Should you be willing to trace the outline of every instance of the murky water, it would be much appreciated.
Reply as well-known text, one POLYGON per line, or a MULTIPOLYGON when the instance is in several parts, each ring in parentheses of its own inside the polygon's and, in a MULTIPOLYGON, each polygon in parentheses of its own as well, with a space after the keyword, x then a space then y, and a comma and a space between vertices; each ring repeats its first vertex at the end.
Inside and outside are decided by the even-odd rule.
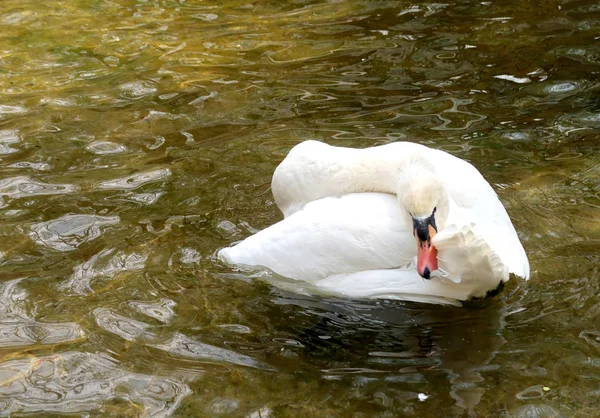
POLYGON ((600 417, 600 156, 600 8, 596 1, 410 3, 358 1, 306 1, 270 2, 161 0, 29 1, 3 0, 0 11, 0 414, 39 415, 225 417, 514 417, 600 417), (529 282, 513 280, 501 296, 458 309, 397 302, 324 299, 287 293, 214 261, 214 251, 281 219, 268 189, 272 172, 293 144, 308 138, 357 147, 408 139, 442 149, 473 162, 494 186, 511 215, 531 260, 533 275, 529 282))

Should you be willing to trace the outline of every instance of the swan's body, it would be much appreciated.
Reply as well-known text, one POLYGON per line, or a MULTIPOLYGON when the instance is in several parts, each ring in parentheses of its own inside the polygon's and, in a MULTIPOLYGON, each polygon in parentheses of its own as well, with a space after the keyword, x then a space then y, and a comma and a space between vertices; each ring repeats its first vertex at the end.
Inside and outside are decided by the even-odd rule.
POLYGON ((387 298, 450 302, 484 296, 513 274, 528 279, 529 263, 509 217, 493 189, 472 165, 447 153, 412 143, 400 142, 367 149, 353 149, 337 147, 314 141, 307 141, 295 146, 273 174, 272 189, 275 201, 285 216, 284 220, 248 238, 235 246, 221 250, 218 257, 230 263, 266 267, 282 276, 312 284, 315 291, 349 297, 387 298), (437 267, 429 281, 418 274, 412 262, 417 252, 412 219, 433 218, 437 219, 437 232, 430 241, 437 250, 437 267))

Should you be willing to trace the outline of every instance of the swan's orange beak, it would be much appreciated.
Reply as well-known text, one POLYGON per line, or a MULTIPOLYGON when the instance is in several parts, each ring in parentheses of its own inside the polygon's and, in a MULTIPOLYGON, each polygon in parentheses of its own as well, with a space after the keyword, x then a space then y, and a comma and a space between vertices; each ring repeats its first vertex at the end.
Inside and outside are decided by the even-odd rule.
POLYGON ((413 219, 414 229, 414 235, 417 242, 417 271, 424 279, 430 279, 431 272, 438 269, 437 254, 437 249, 431 244, 431 240, 437 232, 432 216, 425 219, 413 219))

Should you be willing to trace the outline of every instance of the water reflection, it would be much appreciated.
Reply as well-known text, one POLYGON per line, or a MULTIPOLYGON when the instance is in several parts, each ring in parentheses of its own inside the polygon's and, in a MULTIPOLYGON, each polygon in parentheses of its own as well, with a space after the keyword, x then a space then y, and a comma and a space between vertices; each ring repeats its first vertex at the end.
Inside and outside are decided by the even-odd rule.
POLYGON ((40 182, 25 176, 17 176, 19 177, 7 178, 0 180, 0 208, 7 207, 11 199, 18 199, 28 197, 48 195, 72 193, 77 190, 77 186, 66 184, 51 184, 40 182), (8 201, 3 200, 8 197, 8 201))
POLYGON ((192 339, 182 334, 176 333, 171 339, 162 344, 150 345, 153 347, 167 352, 172 355, 180 356, 186 359, 191 359, 203 362, 213 362, 226 365, 229 364, 251 367, 268 371, 275 371, 275 369, 269 365, 246 355, 240 354, 234 351, 206 344, 192 339))
POLYGON ((67 290, 82 295, 93 291, 91 285, 93 280, 100 278, 110 279, 121 273, 139 271, 143 269, 148 255, 133 253, 128 254, 122 251, 115 251, 115 249, 105 249, 91 257, 90 259, 79 265, 75 266, 71 277, 62 283, 58 288, 62 290, 67 290))
POLYGON ((600 365, 598 251, 600 197, 598 45, 598 1, 500 2, 429 3, 349 1, 249 2, 230 0, 214 3, 172 0, 68 2, 0 1, 0 93, 0 369, 0 414, 89 414, 103 416, 375 416, 600 416, 597 378, 600 365), (477 166, 497 191, 525 245, 533 268, 531 282, 511 282, 498 301, 458 309, 392 302, 369 302, 301 297, 268 287, 263 276, 233 270, 215 261, 214 252, 281 219, 268 190, 273 170, 293 145, 306 138, 362 148, 398 140, 415 141, 453 153, 477 166))
POLYGON ((154 336, 147 330, 151 325, 117 314, 109 309, 103 308, 98 308, 91 312, 98 326, 107 331, 129 341, 133 341, 139 338, 144 338, 148 339, 154 336))
POLYGON ((330 380, 351 379, 356 380, 359 376, 371 381, 382 381, 402 385, 414 393, 412 402, 418 402, 417 393, 429 393, 431 375, 441 371, 446 377, 447 382, 438 381, 434 392, 439 393, 445 386, 460 408, 469 409, 477 405, 486 390, 485 371, 495 369, 490 364, 496 353, 504 344, 503 331, 506 306, 498 301, 484 303, 485 306, 461 308, 444 307, 398 302, 351 302, 336 300, 320 301, 287 294, 274 300, 277 305, 297 305, 310 312, 316 321, 309 328, 295 329, 291 333, 297 336, 300 347, 306 347, 303 354, 312 359, 312 363, 323 363, 323 378, 330 380))
POLYGON ((13 280, 0 284, 0 349, 11 347, 22 347, 44 345, 53 345, 62 343, 80 341, 86 337, 84 331, 78 324, 70 322, 57 322, 37 321, 34 315, 27 310, 27 293, 20 285, 21 280, 13 280))
POLYGON ((17 148, 14 148, 10 145, 20 142, 20 139, 18 130, 2 130, 0 133, 0 154, 11 154, 19 151, 17 148))
POLYGON ((111 225, 115 225, 119 223, 119 217, 115 216, 71 215, 66 215, 58 219, 50 221, 32 224, 30 237, 35 240, 38 244, 44 245, 57 251, 72 251, 82 244, 97 238, 101 235, 104 228, 111 225))
POLYGON ((98 187, 102 189, 114 190, 129 189, 136 189, 143 185, 167 179, 171 175, 171 171, 168 169, 162 169, 154 171, 139 173, 123 178, 101 182, 98 187))
POLYGON ((133 301, 129 302, 129 305, 141 313, 151 317, 163 323, 168 323, 175 314, 174 309, 176 303, 173 301, 165 298, 155 302, 151 301, 146 302, 142 301, 133 301))
POLYGON ((99 354, 68 351, 61 354, 0 362, 2 406, 3 413, 37 414, 46 413, 74 414, 95 411, 108 415, 119 415, 131 408, 138 409, 143 416, 154 417, 164 416, 173 413, 190 390, 186 384, 174 380, 130 372, 119 368, 116 362, 106 354, 99 354), (124 401, 126 405, 118 404, 118 400, 124 401))

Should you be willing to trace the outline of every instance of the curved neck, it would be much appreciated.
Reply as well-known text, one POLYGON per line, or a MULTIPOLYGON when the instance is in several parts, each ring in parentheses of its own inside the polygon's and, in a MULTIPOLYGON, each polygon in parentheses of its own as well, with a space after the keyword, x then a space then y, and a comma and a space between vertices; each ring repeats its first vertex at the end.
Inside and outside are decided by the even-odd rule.
POLYGON ((352 151, 363 151, 361 152, 349 152, 346 158, 337 159, 331 162, 327 171, 332 174, 324 177, 322 179, 330 189, 338 195, 361 192, 376 192, 393 194, 397 193, 401 162, 402 159, 397 156, 367 151, 377 150, 377 148, 373 148, 366 150, 349 150, 352 151))
POLYGON ((413 161, 419 160, 419 166, 430 168, 429 164, 420 154, 420 145, 408 143, 400 143, 364 149, 355 149, 336 147, 314 141, 307 141, 296 146, 277 168, 273 176, 272 189, 276 203, 283 213, 288 216, 300 209, 308 202, 327 197, 338 197, 349 193, 374 192, 398 194, 399 185, 412 166, 413 161))

